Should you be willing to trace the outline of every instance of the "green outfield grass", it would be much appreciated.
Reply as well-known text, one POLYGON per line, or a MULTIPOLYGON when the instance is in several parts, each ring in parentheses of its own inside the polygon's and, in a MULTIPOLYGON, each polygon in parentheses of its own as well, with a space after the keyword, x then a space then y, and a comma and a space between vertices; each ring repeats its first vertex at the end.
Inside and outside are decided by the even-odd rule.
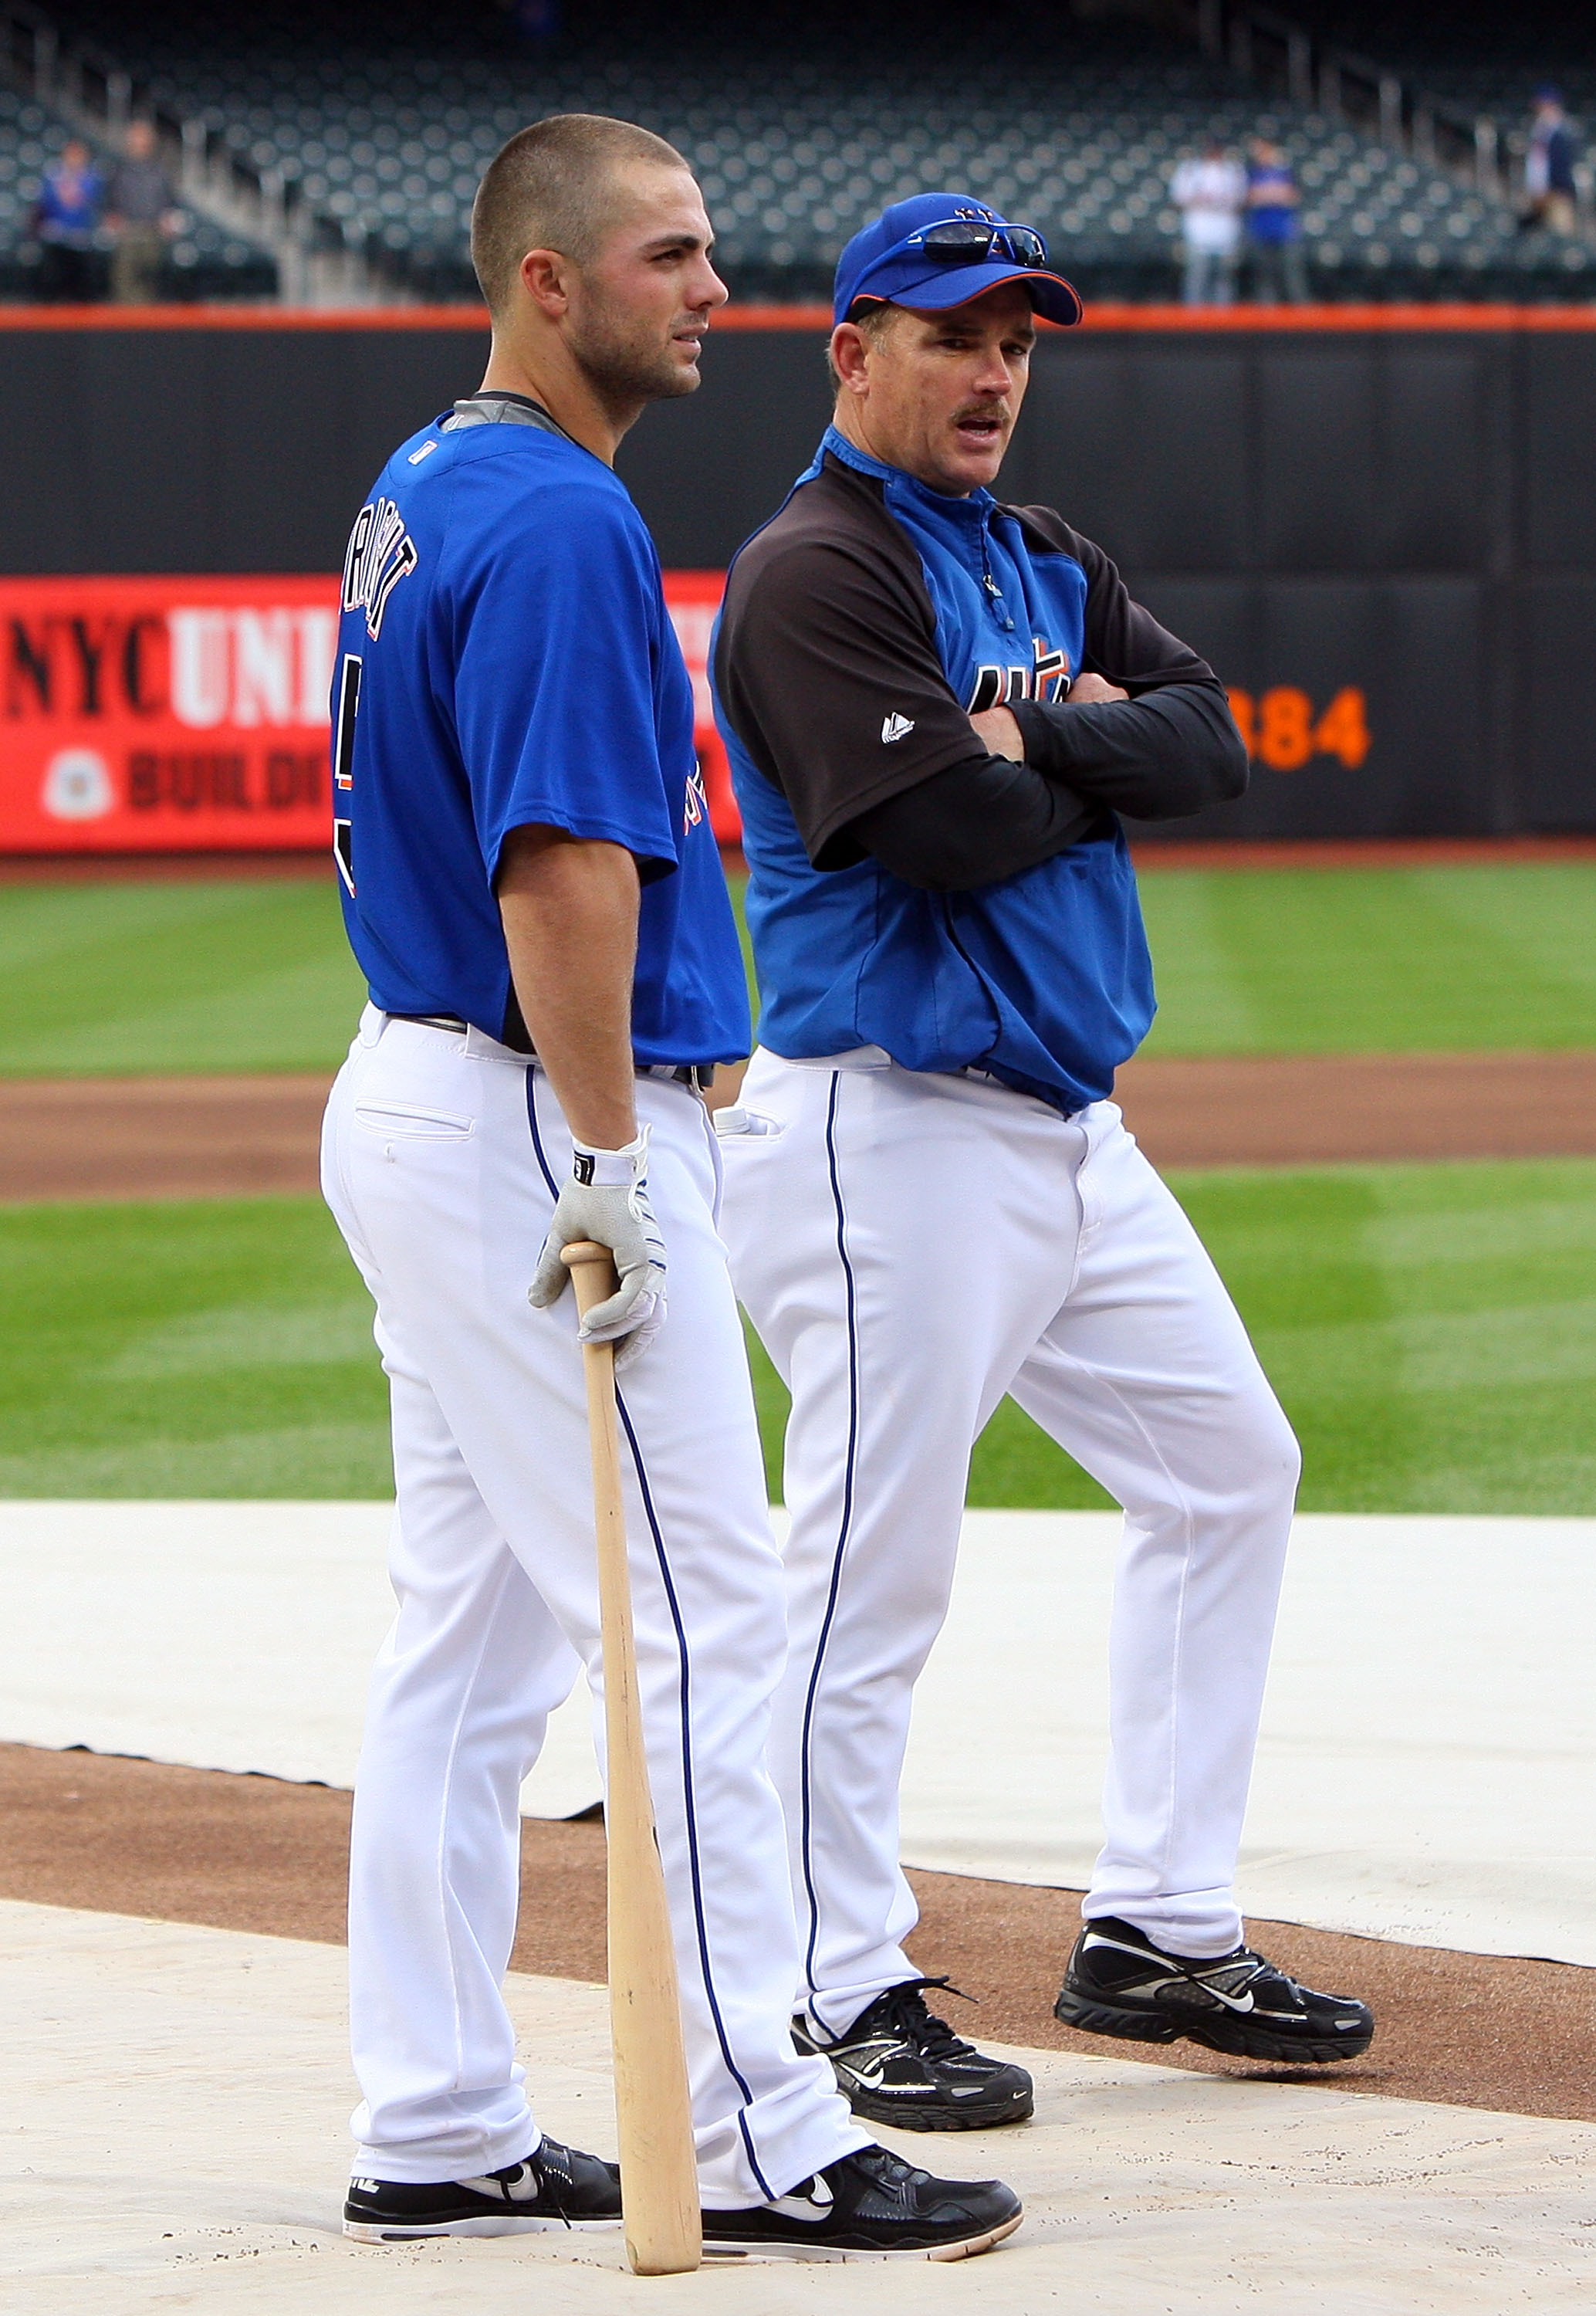
MULTIPOLYGON (((1154 871, 1141 879, 1162 1002, 1150 1053, 1409 1050, 1596 1044, 1596 860, 1370 870, 1154 871)), ((0 966, 8 996, 0 1025, 0 1075, 332 1069, 345 1050, 362 994, 328 879, 0 886, 0 966)))
POLYGON ((380 1497, 392 1493, 386 1390, 371 1335, 371 1305, 325 1207, 314 1198, 0 1207, 0 1498, 33 1495, 105 1497, 380 1497))
POLYGON ((1161 1007, 1146 1050, 1153 1054, 1335 1052, 1553 1048, 1596 1044, 1596 860, 1414 868, 1153 872, 1140 878, 1161 1007))
POLYGON ((0 1075, 46 1075, 332 1070, 348 1047, 365 992, 344 937, 331 872, 327 878, 0 886, 0 966, 7 997, 0 1020, 0 1075))
MULTIPOLYGON (((1596 1513, 1596 1161, 1218 1172, 1174 1179, 1229 1283, 1305 1445, 1304 1507, 1329 1510, 1596 1513)), ((0 1208, 0 1496, 381 1496, 390 1490, 385 1400, 366 1298, 326 1214, 313 1199, 0 1208)), ((1098 1506, 1107 1499, 1008 1403, 978 1445, 970 1498, 974 1503, 1047 1507, 1098 1506)), ((757 1368, 773 1492, 777 1492, 784 1394, 761 1357, 757 1368)))

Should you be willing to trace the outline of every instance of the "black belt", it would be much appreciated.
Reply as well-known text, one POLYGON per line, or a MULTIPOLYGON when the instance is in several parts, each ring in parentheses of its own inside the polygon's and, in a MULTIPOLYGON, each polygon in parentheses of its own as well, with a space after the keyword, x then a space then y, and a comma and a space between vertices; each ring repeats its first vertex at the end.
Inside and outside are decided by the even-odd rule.
MULTIPOLYGON (((698 1091, 707 1091, 714 1083, 715 1068, 714 1064, 635 1064, 636 1074, 667 1080, 686 1085, 698 1091)), ((464 1035, 471 1026, 459 1017, 444 1014, 391 1014, 387 1018, 464 1035)), ((536 1058, 535 1051, 529 1048, 526 1058, 536 1058)))

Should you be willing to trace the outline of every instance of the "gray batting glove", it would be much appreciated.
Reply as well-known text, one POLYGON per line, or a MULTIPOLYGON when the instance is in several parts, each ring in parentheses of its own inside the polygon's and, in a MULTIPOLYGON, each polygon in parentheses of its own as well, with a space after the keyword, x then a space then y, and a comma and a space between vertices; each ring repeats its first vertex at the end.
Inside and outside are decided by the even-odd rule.
POLYGON ((618 1291, 590 1311, 579 1332, 581 1342, 616 1341, 617 1372, 632 1363, 650 1343, 666 1321, 666 1250, 646 1192, 649 1129, 645 1125, 634 1143, 618 1151, 605 1151, 573 1143, 573 1175, 560 1192, 528 1298, 536 1308, 549 1308, 567 1288, 571 1272, 561 1258, 563 1247, 587 1239, 610 1249, 619 1281, 618 1291))

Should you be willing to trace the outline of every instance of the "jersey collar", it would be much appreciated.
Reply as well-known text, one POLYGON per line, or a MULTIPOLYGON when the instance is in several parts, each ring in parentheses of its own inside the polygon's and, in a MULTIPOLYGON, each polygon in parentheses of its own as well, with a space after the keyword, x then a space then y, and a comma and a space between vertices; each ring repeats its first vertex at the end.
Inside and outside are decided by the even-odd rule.
POLYGON ((442 432, 489 423, 514 423, 536 428, 574 441, 544 405, 528 396, 506 389, 485 389, 455 402, 451 414, 442 422, 442 432))
POLYGON ((861 450, 832 425, 825 431, 817 464, 829 453, 856 471, 882 480, 895 495, 901 494, 919 503, 927 512, 945 521, 966 521, 976 527, 983 526, 998 503, 984 485, 961 498, 935 491, 905 470, 884 463, 861 450))

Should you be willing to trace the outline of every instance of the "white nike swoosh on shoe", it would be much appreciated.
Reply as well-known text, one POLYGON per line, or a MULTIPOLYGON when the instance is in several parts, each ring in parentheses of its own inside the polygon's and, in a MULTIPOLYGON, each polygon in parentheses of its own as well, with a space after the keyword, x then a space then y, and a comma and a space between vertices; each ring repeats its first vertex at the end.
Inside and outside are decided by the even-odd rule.
MULTIPOLYGON (((1200 1979, 1193 1982, 1233 2012, 1246 2013, 1254 2011, 1256 2007, 1255 1997, 1250 1991, 1243 1997, 1234 1996, 1200 1979)), ((1172 1980, 1168 1983, 1180 1983, 1183 1982, 1172 1980)))
POLYGON ((856 2085, 881 2096, 924 2096, 928 2087, 924 2083, 893 2083, 885 2081, 879 2068, 857 2069, 850 2067, 844 2070, 856 2085))
POLYGON ((829 2050, 820 2054, 829 2058, 834 2065, 861 2080, 872 2081, 879 2080, 882 2070, 894 2060, 913 2055, 904 2044, 895 2042, 872 2044, 864 2044, 848 2048, 829 2050))
POLYGON ((519 2180, 509 2182, 489 2177, 461 2179, 456 2185, 479 2196, 510 2203, 536 2201, 540 2192, 540 2183, 536 2174, 528 2166, 519 2180))
POLYGON ((817 2176, 810 2184, 816 2192, 805 2195, 790 2194, 773 2199, 766 2208, 773 2213, 810 2224, 819 2224, 829 2214, 834 2204, 834 2196, 828 2184, 817 2176))

